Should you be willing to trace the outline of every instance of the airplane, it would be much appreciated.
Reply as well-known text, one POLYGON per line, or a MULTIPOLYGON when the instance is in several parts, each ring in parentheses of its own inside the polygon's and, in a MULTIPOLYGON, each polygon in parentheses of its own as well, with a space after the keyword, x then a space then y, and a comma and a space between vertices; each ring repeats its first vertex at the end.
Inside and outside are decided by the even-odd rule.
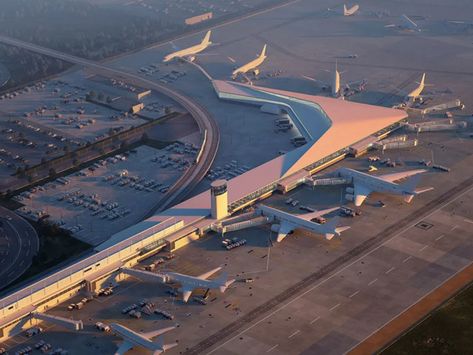
POLYGON ((252 71, 255 76, 259 74, 259 69, 257 69, 264 61, 267 57, 266 55, 266 51, 267 45, 265 44, 260 54, 255 59, 240 67, 236 69, 232 72, 232 79, 236 79, 239 74, 243 75, 250 71, 252 71))
POLYGON ((119 346, 114 355, 122 355, 137 346, 145 348, 153 353, 153 355, 158 355, 178 345, 178 343, 164 344, 161 337, 156 341, 152 341, 151 339, 159 336, 176 328, 175 326, 160 329, 155 331, 147 332, 137 332, 117 323, 112 323, 110 326, 113 333, 123 338, 123 342, 119 346))
POLYGON ((416 189, 416 187, 419 182, 421 176, 420 174, 425 172, 428 170, 420 169, 407 171, 396 173, 380 175, 376 176, 372 175, 348 168, 343 167, 337 170, 338 175, 346 179, 351 179, 353 184, 353 188, 347 188, 347 193, 353 193, 355 207, 361 206, 364 201, 372 191, 404 196, 404 200, 409 204, 413 198, 413 197, 422 193, 433 190, 433 188, 416 189), (398 184, 394 182, 400 180, 411 177, 410 179, 403 183, 398 184))
POLYGON ((425 82, 426 73, 423 73, 422 77, 420 82, 415 82, 419 85, 418 86, 406 95, 406 100, 410 102, 415 102, 420 96, 426 85, 425 82))
POLYGON ((412 31, 421 32, 421 28, 419 27, 417 23, 416 23, 406 15, 404 14, 400 16, 401 23, 397 24, 390 24, 383 27, 388 28, 399 28, 397 29, 412 31))
POLYGON ((344 16, 351 16, 355 14, 359 9, 359 5, 357 4, 348 9, 345 3, 344 5, 344 16))
POLYGON ((340 97, 343 98, 351 95, 352 94, 360 92, 364 90, 367 83, 365 79, 358 81, 345 84, 342 90, 341 83, 341 75, 343 72, 338 71, 338 63, 336 60, 335 69, 333 75, 332 83, 330 84, 323 82, 311 77, 303 76, 305 78, 312 81, 322 84, 322 89, 326 90, 330 87, 332 96, 336 98, 340 97))
POLYGON ((338 210, 339 207, 316 211, 304 214, 295 215, 270 207, 261 204, 257 209, 262 215, 270 217, 280 222, 271 226, 271 231, 278 233, 277 238, 277 242, 281 242, 287 235, 292 233, 295 229, 300 228, 324 235, 327 240, 331 240, 335 236, 340 236, 342 232, 350 228, 351 227, 337 227, 340 218, 336 217, 325 223, 318 223, 311 221, 314 219, 338 210))
POLYGON ((199 288, 204 289, 219 289, 221 293, 224 293, 229 286, 235 281, 235 279, 227 280, 227 273, 225 272, 219 277, 212 280, 207 279, 214 274, 222 269, 222 267, 218 267, 198 276, 191 276, 182 274, 175 272, 161 272, 162 276, 163 276, 166 283, 174 282, 179 284, 182 286, 177 291, 182 292, 183 302, 187 303, 193 291, 194 290, 199 288))
POLYGON ((168 62, 174 59, 183 59, 191 61, 195 60, 195 55, 201 52, 211 45, 213 43, 210 41, 211 29, 206 34, 202 41, 198 44, 184 49, 178 50, 165 56, 162 62, 168 62))

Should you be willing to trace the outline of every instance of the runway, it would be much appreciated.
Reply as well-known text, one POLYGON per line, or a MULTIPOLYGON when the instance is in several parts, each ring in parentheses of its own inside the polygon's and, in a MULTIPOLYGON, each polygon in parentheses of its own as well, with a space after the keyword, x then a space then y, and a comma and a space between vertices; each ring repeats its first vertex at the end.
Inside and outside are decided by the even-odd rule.
POLYGON ((25 220, 6 208, 0 207, 0 284, 2 288, 5 287, 19 277, 30 267, 33 258, 39 249, 39 239, 37 234, 33 227, 25 220))

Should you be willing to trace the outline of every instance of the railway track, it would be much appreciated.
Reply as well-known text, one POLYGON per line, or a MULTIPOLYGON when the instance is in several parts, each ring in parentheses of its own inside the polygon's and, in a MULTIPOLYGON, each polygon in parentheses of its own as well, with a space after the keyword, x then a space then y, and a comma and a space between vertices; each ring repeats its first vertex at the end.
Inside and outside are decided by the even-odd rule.
POLYGON ((214 346, 238 331, 246 325, 251 323, 305 290, 317 282, 333 273, 342 266, 354 260, 393 236, 400 231, 419 220, 440 205, 444 204, 458 196, 469 189, 473 184, 473 175, 459 184, 428 203, 408 216, 404 219, 388 227, 376 235, 365 241, 330 263, 305 278, 271 299, 267 302, 257 307, 242 317, 226 326, 203 340, 183 353, 187 355, 199 354, 209 350, 214 346))

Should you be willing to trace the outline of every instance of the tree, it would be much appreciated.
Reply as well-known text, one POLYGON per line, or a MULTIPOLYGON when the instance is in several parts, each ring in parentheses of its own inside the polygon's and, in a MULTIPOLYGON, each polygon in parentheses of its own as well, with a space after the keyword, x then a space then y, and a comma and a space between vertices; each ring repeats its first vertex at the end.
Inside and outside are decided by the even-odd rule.
POLYGON ((95 99, 97 95, 95 91, 91 90, 88 94, 90 99, 95 99))
POLYGON ((106 101, 108 104, 111 104, 113 101, 111 97, 109 96, 107 96, 106 101))
POLYGON ((97 97, 99 101, 104 101, 104 95, 101 91, 98 95, 98 97, 97 97))

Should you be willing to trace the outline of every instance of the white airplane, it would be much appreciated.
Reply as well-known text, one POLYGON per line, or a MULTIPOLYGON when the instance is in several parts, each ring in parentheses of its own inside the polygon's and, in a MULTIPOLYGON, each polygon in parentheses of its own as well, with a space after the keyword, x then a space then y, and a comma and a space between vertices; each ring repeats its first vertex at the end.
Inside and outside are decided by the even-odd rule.
POLYGON ((287 235, 292 233, 296 229, 300 228, 308 230, 318 234, 324 235, 327 240, 331 240, 335 236, 339 236, 344 231, 351 227, 337 227, 339 220, 337 216, 326 223, 320 224, 312 221, 312 219, 328 214, 339 209, 339 207, 302 214, 296 215, 289 213, 270 207, 261 204, 257 209, 262 215, 270 217, 279 222, 271 226, 271 231, 278 233, 277 242, 281 242, 287 235))
POLYGON ((398 24, 390 24, 385 26, 385 28, 397 28, 403 30, 407 30, 412 31, 421 32, 421 30, 417 23, 416 23, 406 15, 404 13, 400 18, 400 23, 398 24))
POLYGON ((354 202, 355 206, 361 206, 364 201, 372 191, 377 192, 404 196, 404 200, 408 203, 410 203, 414 196, 434 189, 433 188, 415 189, 420 179, 420 174, 425 172, 428 170, 420 169, 407 171, 396 173, 375 176, 348 168, 342 167, 337 171, 339 176, 347 179, 351 179, 354 187, 352 189, 348 188, 346 192, 353 193, 354 202), (403 183, 399 184, 394 182, 409 177, 413 177, 403 183))
POLYGON ((142 347, 150 351, 154 355, 160 354, 178 345, 177 343, 165 344, 164 345, 161 337, 156 340, 158 341, 152 341, 151 339, 159 336, 176 328, 175 326, 160 329, 155 331, 147 332, 137 332, 117 323, 110 324, 110 326, 113 333, 123 338, 123 341, 115 353, 115 355, 122 355, 137 346, 142 347))
POLYGON ((335 65, 335 71, 334 69, 332 83, 330 84, 324 82, 308 76, 302 76, 305 78, 312 81, 317 82, 321 84, 324 91, 330 88, 332 96, 337 98, 340 97, 344 97, 349 96, 350 93, 357 93, 363 91, 368 81, 364 79, 359 81, 348 83, 345 84, 342 90, 341 83, 341 75, 343 72, 338 71, 338 61, 335 65))
POLYGON ((357 4, 348 9, 345 3, 344 5, 344 16, 351 16, 355 14, 359 9, 359 5, 357 4))
POLYGON ((211 45, 212 43, 210 40, 211 31, 209 30, 206 34, 202 41, 198 44, 184 49, 179 50, 169 54, 164 57, 163 62, 168 62, 174 59, 185 59, 191 61, 195 60, 195 55, 201 52, 211 45))
POLYGON ((422 77, 420 82, 415 82, 419 85, 418 86, 406 95, 406 100, 412 102, 416 101, 420 96, 426 85, 425 82, 426 73, 423 73, 422 77))
POLYGON ((232 79, 236 79, 237 76, 241 74, 243 75, 250 71, 252 71, 255 76, 259 74, 259 70, 258 68, 264 61, 267 57, 266 55, 266 51, 267 45, 265 44, 261 52, 255 59, 244 65, 236 69, 232 72, 232 79))
POLYGON ((183 302, 187 303, 194 289, 219 289, 221 293, 224 293, 229 286, 236 280, 234 279, 228 280, 226 271, 219 277, 212 280, 207 279, 214 274, 222 269, 222 267, 218 267, 198 276, 191 276, 178 273, 174 272, 160 272, 164 277, 165 283, 178 283, 182 286, 177 291, 182 292, 183 302))

